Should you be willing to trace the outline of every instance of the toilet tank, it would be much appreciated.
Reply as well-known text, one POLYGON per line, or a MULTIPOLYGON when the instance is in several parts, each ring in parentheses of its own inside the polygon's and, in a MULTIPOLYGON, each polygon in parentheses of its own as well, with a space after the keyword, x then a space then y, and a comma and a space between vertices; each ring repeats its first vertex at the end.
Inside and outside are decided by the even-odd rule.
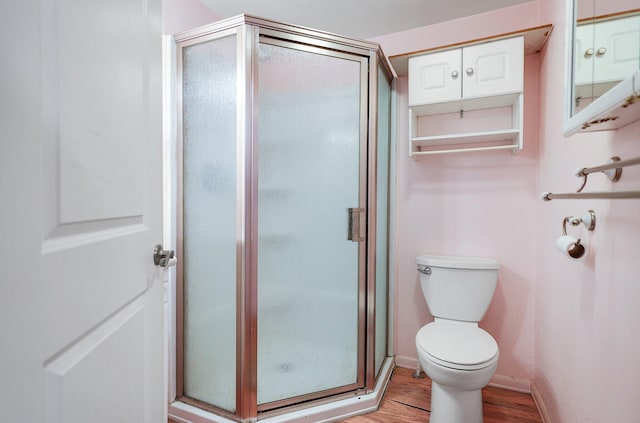
POLYGON ((420 255, 416 259, 422 291, 431 314, 435 317, 472 322, 479 322, 483 317, 490 303, 496 287, 499 264, 496 260, 488 258, 426 255, 420 255))

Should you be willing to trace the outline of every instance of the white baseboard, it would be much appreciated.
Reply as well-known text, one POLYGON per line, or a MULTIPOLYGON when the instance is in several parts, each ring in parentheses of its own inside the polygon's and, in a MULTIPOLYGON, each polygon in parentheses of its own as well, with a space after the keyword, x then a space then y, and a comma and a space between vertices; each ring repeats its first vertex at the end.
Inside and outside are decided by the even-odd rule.
POLYGON ((405 368, 410 369, 416 369, 417 364, 417 360, 418 359, 409 357, 396 355, 395 358, 395 363, 397 367, 405 368))
POLYGON ((547 408, 543 400, 543 398, 534 381, 531 381, 531 393, 532 397, 542 419, 543 423, 553 423, 547 408))
MULTIPOLYGON (((519 392, 531 393, 531 382, 528 380, 514 378, 514 377, 496 374, 491 380, 489 384, 491 386, 519 392)), ((416 358, 401 356, 396 356, 395 359, 396 366, 409 369, 416 369, 418 361, 416 358)))
POLYGON ((509 390, 531 394, 531 384, 530 380, 518 379, 514 377, 496 374, 490 381, 489 385, 492 386, 509 390))

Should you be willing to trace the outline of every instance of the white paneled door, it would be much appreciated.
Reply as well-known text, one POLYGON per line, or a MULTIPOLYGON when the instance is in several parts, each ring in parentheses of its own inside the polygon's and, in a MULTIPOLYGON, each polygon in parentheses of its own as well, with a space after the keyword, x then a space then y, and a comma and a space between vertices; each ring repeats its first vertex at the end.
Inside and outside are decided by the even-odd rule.
POLYGON ((161 22, 160 0, 23 0, 0 5, 0 21, 5 34, 1 42, 0 143, 0 289, 0 421, 38 423, 159 423, 164 421, 163 316, 162 271, 152 260, 154 245, 162 241, 161 22))

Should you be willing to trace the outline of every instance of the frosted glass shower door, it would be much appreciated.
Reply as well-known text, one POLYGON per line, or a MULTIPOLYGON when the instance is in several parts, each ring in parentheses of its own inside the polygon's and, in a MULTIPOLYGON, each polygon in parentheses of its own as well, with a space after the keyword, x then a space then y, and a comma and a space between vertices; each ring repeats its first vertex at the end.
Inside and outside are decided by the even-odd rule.
POLYGON ((182 316, 184 355, 183 361, 184 393, 187 397, 233 412, 236 407, 236 287, 237 164, 236 95, 237 87, 237 42, 235 34, 184 47, 182 51, 182 96, 183 100, 182 117, 182 190, 182 248, 179 252, 183 260, 182 288, 184 297, 182 316))
POLYGON ((361 57, 341 54, 271 41, 267 45, 262 39, 258 53, 257 124, 258 170, 258 297, 257 398, 262 410, 301 400, 321 396, 320 392, 353 389, 359 381, 359 365, 363 351, 361 332, 363 315, 359 301, 364 270, 360 270, 365 244, 348 240, 348 208, 364 207, 366 159, 366 79, 367 61, 361 57))

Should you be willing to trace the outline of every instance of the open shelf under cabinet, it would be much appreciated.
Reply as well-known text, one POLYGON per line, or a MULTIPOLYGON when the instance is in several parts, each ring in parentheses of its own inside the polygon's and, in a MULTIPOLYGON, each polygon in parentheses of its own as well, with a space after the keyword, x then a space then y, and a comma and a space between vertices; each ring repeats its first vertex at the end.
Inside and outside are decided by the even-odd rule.
MULTIPOLYGON (((508 98, 502 95, 492 108, 465 107, 464 102, 460 103, 463 111, 448 113, 434 113, 438 111, 420 106, 410 108, 410 156, 417 157, 428 155, 464 152, 502 150, 510 150, 515 154, 523 148, 523 118, 522 114, 523 100, 522 92, 508 98)), ((485 99, 483 107, 488 106, 485 99)), ((446 110, 451 111, 453 107, 446 110)))

